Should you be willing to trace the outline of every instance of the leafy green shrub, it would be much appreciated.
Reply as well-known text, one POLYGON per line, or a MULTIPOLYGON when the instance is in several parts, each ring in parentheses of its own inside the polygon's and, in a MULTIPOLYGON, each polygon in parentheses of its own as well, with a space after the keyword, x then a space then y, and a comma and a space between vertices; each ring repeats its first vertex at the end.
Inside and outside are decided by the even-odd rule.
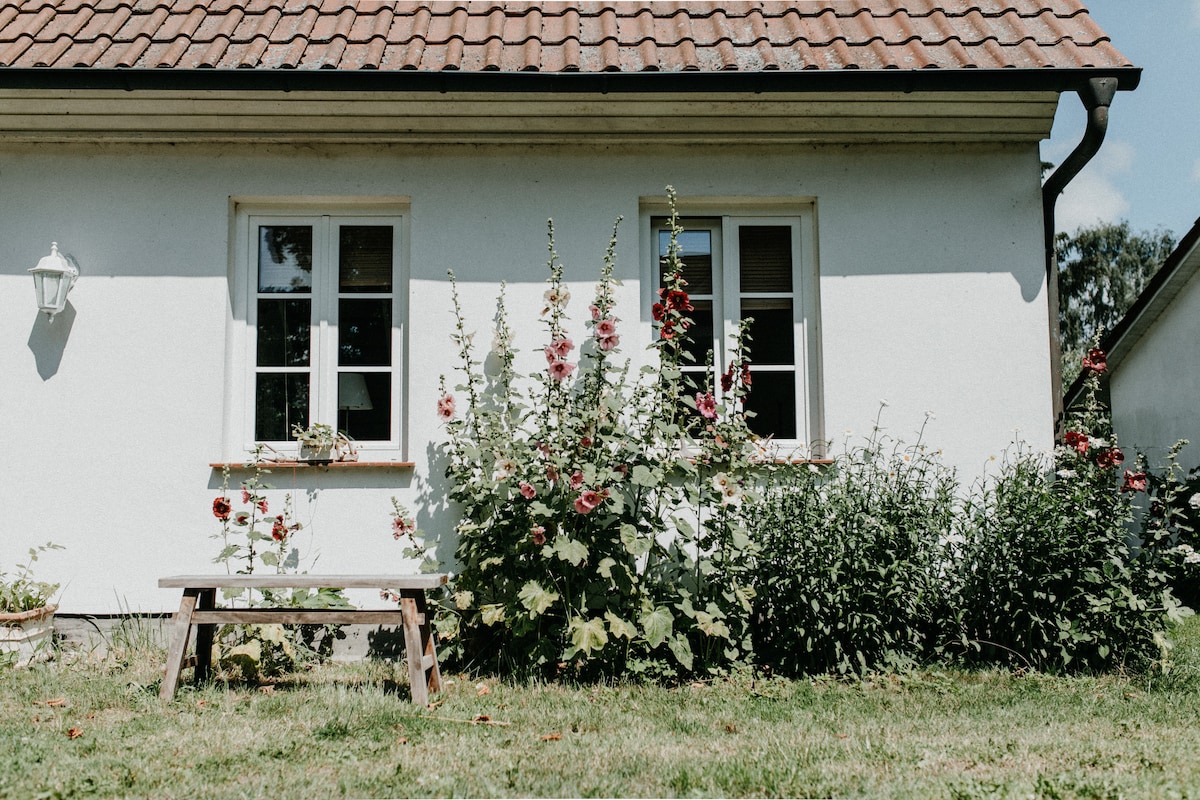
POLYGON ((1097 400, 1098 378, 1105 365, 1104 354, 1094 347, 1083 363, 1090 372, 1086 404, 1069 415, 1065 440, 1050 458, 1019 449, 1004 458, 999 475, 985 482, 974 496, 964 521, 965 540, 958 573, 963 622, 962 635, 971 660, 996 661, 1053 670, 1096 670, 1143 666, 1167 644, 1166 624, 1180 614, 1163 569, 1162 548, 1153 540, 1136 547, 1131 539, 1132 495, 1146 488, 1145 473, 1126 470, 1122 482, 1116 474, 1125 457, 1113 438, 1107 412, 1097 400))
POLYGON ((454 290, 462 380, 451 393, 444 388, 437 410, 448 430, 447 457, 452 499, 460 505, 452 616, 438 627, 458 656, 493 669, 570 674, 581 677, 634 673, 679 674, 718 668, 749 653, 750 588, 747 575, 752 549, 743 527, 743 504, 754 495, 744 480, 752 449, 742 407, 750 368, 741 341, 720 402, 710 386, 694 386, 679 367, 688 354, 691 307, 673 234, 660 301, 654 307, 656 364, 635 372, 621 356, 619 322, 614 303, 615 227, 587 319, 585 340, 578 348, 568 332, 569 298, 551 229, 548 285, 543 311, 545 368, 518 376, 502 286, 488 370, 478 361, 454 290))
POLYGON ((778 471, 765 492, 751 534, 762 547, 754 570, 755 606, 755 649, 758 660, 785 674, 825 673, 864 673, 906 666, 928 657, 939 645, 939 628, 949 612, 943 587, 943 568, 957 507, 955 476, 919 443, 905 448, 881 436, 878 421, 868 442, 837 457, 829 467, 778 471))
POLYGON ((1161 548, 1164 559, 1164 569, 1167 573, 1174 593, 1182 603, 1194 610, 1200 609, 1200 467, 1193 468, 1185 476, 1178 463, 1178 454, 1188 442, 1182 439, 1168 453, 1167 469, 1160 473, 1146 472, 1148 502, 1141 518, 1141 539, 1161 548))

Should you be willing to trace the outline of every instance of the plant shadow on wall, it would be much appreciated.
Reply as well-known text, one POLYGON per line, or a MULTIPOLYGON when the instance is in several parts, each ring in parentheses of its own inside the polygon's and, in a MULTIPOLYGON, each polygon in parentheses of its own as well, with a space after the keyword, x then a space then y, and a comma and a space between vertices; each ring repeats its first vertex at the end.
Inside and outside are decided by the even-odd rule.
POLYGON ((68 300, 63 310, 55 315, 52 319, 38 311, 26 345, 34 357, 37 370, 43 381, 48 380, 56 375, 61 364, 76 316, 75 308, 68 300))

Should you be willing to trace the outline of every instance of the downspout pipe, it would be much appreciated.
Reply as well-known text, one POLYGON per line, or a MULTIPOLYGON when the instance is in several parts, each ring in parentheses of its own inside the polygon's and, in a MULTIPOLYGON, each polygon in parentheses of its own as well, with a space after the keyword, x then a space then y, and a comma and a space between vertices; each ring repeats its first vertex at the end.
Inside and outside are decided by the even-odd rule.
POLYGON ((1082 140, 1045 182, 1042 187, 1044 239, 1047 277, 1052 396, 1056 440, 1061 440, 1063 434, 1064 400, 1062 391, 1061 336, 1059 321, 1058 261, 1055 243, 1055 206, 1059 195, 1098 152, 1106 136, 1109 116, 1109 109, 1118 87, 1118 79, 1110 77, 1090 78, 1077 92, 1087 111, 1087 124, 1082 140))

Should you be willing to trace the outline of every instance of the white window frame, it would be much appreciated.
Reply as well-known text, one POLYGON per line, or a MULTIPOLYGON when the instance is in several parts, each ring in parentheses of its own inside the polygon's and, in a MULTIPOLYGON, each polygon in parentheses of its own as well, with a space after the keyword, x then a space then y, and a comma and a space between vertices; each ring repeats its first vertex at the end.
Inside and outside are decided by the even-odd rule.
MULTIPOLYGON (((819 279, 815 230, 814 203, 780 200, 760 202, 726 198, 700 199, 676 201, 680 227, 686 230, 709 230, 712 235, 713 263, 713 348, 716 373, 712 382, 718 398, 722 393, 718 376, 728 366, 732 342, 741 318, 741 300, 745 298, 792 298, 792 330, 795 360, 794 366, 755 364, 751 345, 751 373, 794 370, 796 438, 774 440, 783 456, 799 453, 813 458, 823 453, 823 412, 821 400, 821 354, 819 311, 819 279), (739 281, 738 226, 787 226, 791 229, 793 266, 791 293, 741 293, 739 281)), ((659 286, 658 233, 666 228, 669 210, 660 198, 642 199, 643 272, 643 317, 647 320, 659 286)), ((708 349, 698 342, 700 355, 708 349)))
MULTIPOLYGON (((239 462, 255 445, 257 350, 258 269, 259 227, 266 225, 309 225, 313 226, 312 327, 313 334, 309 367, 292 369, 311 373, 309 423, 323 423, 338 428, 338 246, 337 227, 344 225, 391 225, 393 229, 393 268, 391 293, 346 293, 357 300, 391 296, 391 367, 365 367, 340 370, 360 372, 391 372, 391 422, 388 440, 355 442, 362 461, 403 461, 407 450, 407 331, 409 271, 409 216, 407 199, 366 202, 337 198, 289 201, 232 201, 233 230, 230 285, 231 311, 227 365, 230 378, 226 399, 225 461, 239 462)), ((284 453, 296 452, 296 442, 284 440, 263 442, 284 453)), ((289 368, 269 368, 269 372, 288 372, 289 368)), ((287 299, 289 293, 277 293, 270 296, 287 299)))

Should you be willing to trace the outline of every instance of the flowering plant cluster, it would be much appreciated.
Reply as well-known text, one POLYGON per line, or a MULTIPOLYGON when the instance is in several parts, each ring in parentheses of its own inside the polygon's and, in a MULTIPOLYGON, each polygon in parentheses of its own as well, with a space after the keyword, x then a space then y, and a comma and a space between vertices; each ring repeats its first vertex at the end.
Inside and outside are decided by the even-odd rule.
POLYGON ((1180 440, 1168 451, 1166 469, 1159 473, 1143 473, 1140 491, 1144 492, 1147 503, 1143 510, 1141 539, 1162 551, 1165 562, 1164 568, 1170 578, 1173 590, 1182 602, 1194 609, 1200 608, 1200 504, 1200 467, 1194 468, 1185 474, 1178 462, 1180 451, 1188 444, 1188 440, 1180 440))
MULTIPOLYGON (((224 467, 221 493, 212 502, 211 511, 222 527, 211 537, 220 540, 221 548, 214 560, 231 573, 252 574, 264 568, 283 574, 300 572, 300 551, 294 540, 303 525, 294 519, 291 494, 285 495, 281 508, 275 514, 266 493, 272 487, 263 480, 270 471, 263 466, 263 445, 255 449, 246 465, 252 474, 241 482, 239 490, 230 492, 230 467, 224 467)), ((227 670, 240 672, 246 678, 267 677, 288 671, 307 658, 326 654, 340 633, 329 626, 288 626, 260 624, 222 626, 214 640, 214 661, 227 670)), ((251 590, 238 588, 222 590, 224 599, 250 607, 287 605, 305 608, 345 607, 350 605, 338 589, 251 590)))
POLYGON ((551 228, 548 286, 540 316, 544 326, 543 365, 531 374, 518 374, 502 286, 488 370, 479 368, 455 289, 456 335, 462 380, 451 393, 444 381, 436 412, 447 428, 446 454, 452 499, 461 505, 452 609, 438 629, 455 642, 460 656, 500 667, 596 676, 633 672, 682 673, 721 666, 749 651, 749 617, 753 593, 746 574, 752 548, 745 531, 741 500, 752 493, 746 482, 753 448, 739 400, 748 387, 744 343, 735 344, 735 382, 718 402, 709 386, 695 386, 680 368, 692 309, 673 236, 661 302, 654 306, 656 364, 637 371, 621 356, 621 318, 615 311, 615 227, 580 336, 569 326, 570 296, 551 228))

